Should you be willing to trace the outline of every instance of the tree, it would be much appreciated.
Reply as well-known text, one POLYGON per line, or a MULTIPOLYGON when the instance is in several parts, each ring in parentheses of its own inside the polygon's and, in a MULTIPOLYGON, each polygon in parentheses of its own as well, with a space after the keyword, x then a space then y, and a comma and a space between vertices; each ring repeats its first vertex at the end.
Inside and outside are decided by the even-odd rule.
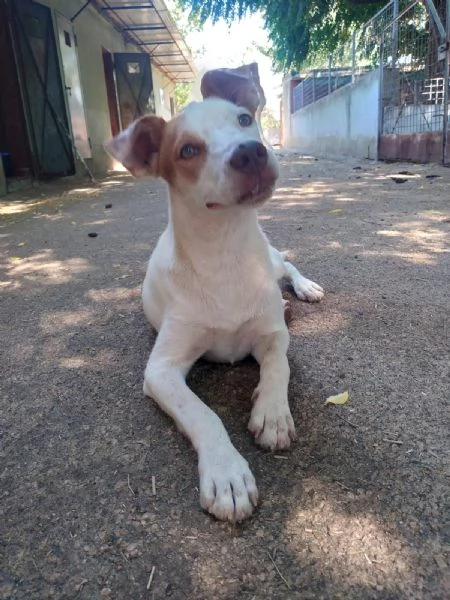
POLYGON ((191 88, 192 87, 190 83, 183 82, 179 82, 175 84, 174 91, 174 96, 176 111, 179 112, 189 101, 190 96, 191 88))
POLYGON ((262 111, 261 118, 261 126, 263 130, 275 129, 280 127, 280 122, 277 118, 272 110, 266 108, 262 111))
POLYGON ((366 21, 385 5, 386 1, 350 0, 331 0, 327 2, 321 0, 178 0, 181 6, 190 10, 191 17, 197 23, 205 23, 209 18, 216 22, 221 19, 231 22, 253 12, 261 11, 264 17, 266 27, 272 47, 268 52, 277 70, 284 71, 297 70, 308 58, 309 62, 322 59, 332 52, 350 37, 352 30, 366 21))

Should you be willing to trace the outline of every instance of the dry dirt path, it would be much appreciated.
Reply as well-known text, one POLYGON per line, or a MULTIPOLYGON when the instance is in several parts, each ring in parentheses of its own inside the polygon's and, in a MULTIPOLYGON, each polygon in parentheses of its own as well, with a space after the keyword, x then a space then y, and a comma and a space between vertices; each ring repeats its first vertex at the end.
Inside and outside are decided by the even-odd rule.
POLYGON ((251 464, 263 501, 253 520, 235 527, 215 521, 199 509, 195 455, 183 437, 141 390, 142 373, 153 339, 140 308, 139 289, 149 254, 166 222, 164 188, 159 182, 133 182, 128 177, 111 177, 97 186, 42 186, 27 194, 24 204, 12 197, 0 205, 2 351, 0 464, 1 598, 28 600, 60 599, 115 600, 162 599, 406 599, 441 600, 449 594, 449 546, 450 260, 450 170, 441 167, 314 159, 291 153, 282 155, 283 176, 274 200, 261 210, 261 223, 275 246, 287 250, 305 274, 322 284, 328 294, 319 306, 293 301, 290 402, 300 437, 289 454, 266 454, 256 448, 245 428, 258 369, 251 361, 229 367, 199 363, 190 377, 192 387, 220 414, 234 442, 251 464), (350 401, 344 406, 323 406, 327 396, 349 389, 350 401))

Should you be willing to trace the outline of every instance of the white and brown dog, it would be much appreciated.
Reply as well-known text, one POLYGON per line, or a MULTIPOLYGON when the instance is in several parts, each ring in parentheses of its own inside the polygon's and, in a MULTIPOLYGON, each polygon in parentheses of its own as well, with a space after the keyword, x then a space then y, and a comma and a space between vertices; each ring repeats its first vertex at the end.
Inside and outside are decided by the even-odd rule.
POLYGON ((159 332, 145 370, 144 393, 154 399, 191 441, 198 454, 201 506, 221 520, 239 521, 250 516, 258 502, 258 490, 247 462, 234 447, 220 419, 187 386, 185 378, 195 361, 203 356, 211 360, 233 362, 252 354, 260 365, 260 381, 253 395, 253 406, 248 427, 259 445, 268 450, 287 449, 296 434, 288 403, 289 368, 287 358, 289 338, 278 280, 285 276, 290 280, 298 297, 310 301, 321 300, 323 288, 303 277, 267 240, 258 223, 257 208, 273 194, 279 171, 273 152, 261 143, 260 132, 254 118, 259 102, 257 88, 242 69, 222 69, 208 72, 201 81, 204 101, 190 104, 169 123, 155 116, 144 116, 106 144, 106 150, 136 176, 161 176, 169 185, 169 222, 150 259, 142 291, 144 311, 149 321, 159 332))

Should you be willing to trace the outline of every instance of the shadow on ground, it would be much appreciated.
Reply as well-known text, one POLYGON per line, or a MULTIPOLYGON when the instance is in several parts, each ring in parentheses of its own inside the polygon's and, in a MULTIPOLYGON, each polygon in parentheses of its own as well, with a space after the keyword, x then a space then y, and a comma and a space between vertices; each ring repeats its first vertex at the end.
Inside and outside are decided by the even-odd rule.
POLYGON ((147 259, 165 224, 164 186, 156 182, 133 182, 126 176, 111 177, 96 186, 84 184, 68 189, 45 186, 25 197, 14 196, 1 205, 2 289, 1 500, 1 598, 22 599, 62 598, 101 599, 149 598, 350 599, 444 598, 450 587, 448 545, 450 538, 448 446, 449 344, 449 251, 448 170, 438 167, 318 160, 293 154, 282 156, 283 174, 275 199, 261 211, 261 223, 276 248, 290 250, 292 261, 327 289, 326 299, 317 306, 293 301, 290 355, 291 374, 290 399, 299 438, 290 453, 267 454, 257 449, 246 429, 252 394, 259 372, 251 360, 230 367, 199 362, 190 375, 190 385, 221 416, 236 446, 248 460, 257 479, 263 502, 253 519, 238 527, 216 522, 199 510, 195 454, 173 424, 142 393, 142 373, 154 338, 141 313, 139 291, 147 259), (325 397, 348 388, 351 400, 344 406, 324 406, 325 397), (406 182, 397 185, 390 177, 407 169, 406 182))

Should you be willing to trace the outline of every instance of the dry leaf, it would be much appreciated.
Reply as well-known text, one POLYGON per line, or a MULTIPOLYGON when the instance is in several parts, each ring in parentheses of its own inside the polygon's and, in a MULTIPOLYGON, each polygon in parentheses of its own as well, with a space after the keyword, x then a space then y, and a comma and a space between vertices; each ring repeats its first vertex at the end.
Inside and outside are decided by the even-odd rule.
POLYGON ((11 256, 10 259, 13 263, 16 263, 21 261, 24 259, 21 257, 15 256, 11 256))
POLYGON ((26 245, 28 243, 24 242, 21 242, 17 244, 18 247, 22 247, 26 245))
POLYGON ((325 405, 331 404, 336 405, 340 405, 344 404, 348 401, 349 397, 348 390, 336 395, 328 397, 325 402, 325 405))
POLYGON ((332 209, 328 211, 331 214, 336 214, 341 213, 343 209, 339 208, 334 208, 336 209, 332 209))

